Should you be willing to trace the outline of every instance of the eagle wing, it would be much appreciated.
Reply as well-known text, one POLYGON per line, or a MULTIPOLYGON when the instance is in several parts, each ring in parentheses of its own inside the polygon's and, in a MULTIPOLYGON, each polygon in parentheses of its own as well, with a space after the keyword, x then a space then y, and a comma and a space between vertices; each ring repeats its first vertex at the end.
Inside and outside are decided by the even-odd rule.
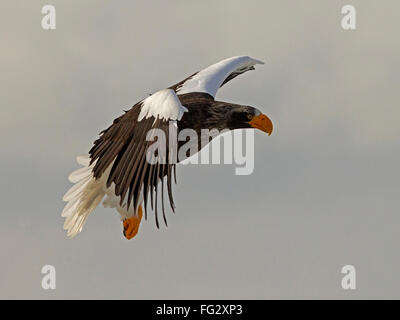
MULTIPOLYGON (((172 194, 172 175, 175 176, 176 164, 169 161, 159 162, 148 161, 148 152, 150 147, 154 142, 148 135, 151 129, 159 129, 165 133, 165 137, 169 137, 169 121, 179 121, 183 114, 187 109, 182 106, 174 91, 170 89, 165 89, 155 93, 134 106, 123 115, 115 119, 112 125, 101 133, 100 137, 96 140, 90 152, 91 165, 94 162, 93 174, 96 179, 100 177, 108 167, 112 165, 106 184, 107 188, 115 184, 115 195, 120 197, 120 205, 126 205, 127 209, 133 205, 135 213, 142 193, 147 217, 148 192, 151 197, 151 208, 155 207, 156 224, 159 228, 157 212, 157 196, 159 182, 161 186, 162 208, 165 224, 166 222, 164 208, 164 176, 167 176, 167 185, 169 200, 172 210, 174 210, 174 204, 172 194), (155 191, 155 197, 152 196, 155 191)), ((165 156, 169 159, 168 138, 165 156)))
POLYGON ((229 81, 241 74, 247 71, 256 69, 254 67, 255 64, 263 64, 263 62, 246 56, 236 56, 223 60, 204 69, 194 74, 172 87, 171 88, 175 90, 178 95, 196 92, 202 92, 210 94, 214 99, 219 88, 229 81))

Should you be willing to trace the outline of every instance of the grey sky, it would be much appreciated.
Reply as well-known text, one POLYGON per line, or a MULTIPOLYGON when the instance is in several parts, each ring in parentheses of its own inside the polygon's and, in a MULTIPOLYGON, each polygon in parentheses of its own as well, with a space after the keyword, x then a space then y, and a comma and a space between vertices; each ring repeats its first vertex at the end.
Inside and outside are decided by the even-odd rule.
POLYGON ((0 38, 0 138, 1 146, 0 189, 2 196, 0 223, 0 298, 379 298, 399 298, 399 236, 400 146, 399 69, 400 49, 398 13, 400 9, 399 1, 200 1, 8 1, 1 1, 0 38), (173 84, 196 71, 220 60, 234 55, 249 55, 267 63, 237 78, 219 90, 218 99, 251 105, 263 110, 275 123, 272 137, 256 131, 255 172, 249 176, 235 176, 231 165, 179 166, 175 190, 176 214, 168 213, 169 227, 157 231, 152 217, 143 223, 138 237, 130 241, 124 240, 118 212, 99 206, 89 219, 84 231, 73 240, 68 239, 62 229, 62 196, 70 186, 66 176, 77 167, 74 156, 87 152, 100 131, 108 126, 116 116, 150 93, 173 84), (357 31, 346 31, 341 28, 341 6, 352 3, 357 9, 357 31), (57 9, 57 30, 44 32, 41 27, 41 7, 52 3, 57 9), (341 287, 341 266, 353 264, 357 270, 357 291, 344 291, 341 287), (47 264, 55 265, 57 273, 57 290, 41 289, 41 267, 47 264))

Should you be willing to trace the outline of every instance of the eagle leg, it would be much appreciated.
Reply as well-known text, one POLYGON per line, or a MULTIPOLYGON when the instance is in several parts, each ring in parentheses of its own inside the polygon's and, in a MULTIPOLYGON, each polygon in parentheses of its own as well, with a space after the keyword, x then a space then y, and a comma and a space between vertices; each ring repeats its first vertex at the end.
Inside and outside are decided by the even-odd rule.
POLYGON ((125 237, 129 240, 136 236, 138 232, 143 213, 142 212, 142 208, 141 204, 138 208, 138 210, 137 215, 135 215, 130 218, 124 219, 123 224, 123 233, 125 237))

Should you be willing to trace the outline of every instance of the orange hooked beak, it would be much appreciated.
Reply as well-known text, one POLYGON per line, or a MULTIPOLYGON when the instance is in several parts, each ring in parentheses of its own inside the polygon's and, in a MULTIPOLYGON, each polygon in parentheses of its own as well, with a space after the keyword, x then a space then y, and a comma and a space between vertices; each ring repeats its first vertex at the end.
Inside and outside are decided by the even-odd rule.
POLYGON ((249 123, 251 127, 258 129, 269 134, 270 136, 273 130, 273 126, 272 122, 267 116, 263 114, 259 114, 259 115, 253 117, 248 123, 249 123))

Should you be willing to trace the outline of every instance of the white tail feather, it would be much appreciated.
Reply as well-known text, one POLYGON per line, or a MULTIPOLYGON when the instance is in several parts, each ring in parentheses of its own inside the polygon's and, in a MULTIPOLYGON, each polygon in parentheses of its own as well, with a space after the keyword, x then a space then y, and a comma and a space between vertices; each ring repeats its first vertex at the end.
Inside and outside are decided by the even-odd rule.
POLYGON ((91 175, 91 171, 89 170, 87 170, 87 166, 83 167, 74 171, 68 176, 68 180, 73 183, 75 183, 91 175))
POLYGON ((105 193, 103 189, 103 179, 95 179, 92 174, 92 170, 95 163, 89 165, 90 161, 89 156, 78 156, 76 161, 84 167, 74 171, 68 177, 71 182, 75 183, 67 192, 62 199, 68 202, 60 216, 65 217, 64 228, 67 232, 67 235, 72 238, 82 231, 84 225, 90 213, 94 210, 104 197, 105 193))
MULTIPOLYGON (((129 218, 136 214, 132 205, 128 210, 126 207, 126 203, 120 204, 120 196, 115 196, 115 186, 113 182, 109 188, 106 187, 107 179, 111 170, 113 163, 105 170, 100 178, 95 179, 92 172, 95 162, 90 165, 90 159, 88 155, 77 157, 77 162, 84 167, 74 170, 67 178, 74 184, 66 193, 62 199, 67 202, 61 214, 65 219, 64 224, 64 229, 67 230, 67 236, 74 237, 81 232, 90 214, 98 205, 106 194, 106 197, 103 203, 104 207, 115 208, 119 213, 122 220, 129 218)), ((143 194, 139 195, 139 205, 143 200, 143 194)))
POLYGON ((90 157, 87 155, 79 155, 81 156, 77 156, 77 159, 76 157, 78 164, 79 164, 85 167, 89 167, 90 161, 90 157))

